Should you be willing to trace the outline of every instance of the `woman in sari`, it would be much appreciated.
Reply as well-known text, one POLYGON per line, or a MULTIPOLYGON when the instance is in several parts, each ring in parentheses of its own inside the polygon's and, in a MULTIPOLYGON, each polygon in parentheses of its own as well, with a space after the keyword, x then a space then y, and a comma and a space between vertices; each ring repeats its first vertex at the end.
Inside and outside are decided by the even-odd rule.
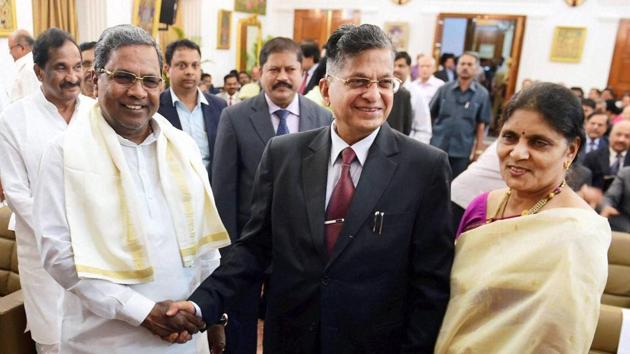
POLYGON ((457 233, 456 254, 451 275, 451 297, 434 353, 572 353, 588 353, 599 315, 599 303, 607 278, 607 250, 610 244, 611 232, 608 223, 566 185, 565 175, 584 140, 583 113, 579 102, 568 89, 552 83, 537 83, 515 95, 506 108, 497 145, 501 174, 508 187, 479 195, 466 209, 457 233))

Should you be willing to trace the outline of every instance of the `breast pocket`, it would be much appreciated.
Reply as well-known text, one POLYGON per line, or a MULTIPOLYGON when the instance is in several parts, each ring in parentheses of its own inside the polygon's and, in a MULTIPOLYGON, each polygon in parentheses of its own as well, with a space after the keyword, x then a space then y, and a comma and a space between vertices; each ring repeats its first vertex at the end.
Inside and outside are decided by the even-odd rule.
POLYGON ((413 213, 409 212, 395 213, 379 212, 375 212, 372 222, 372 232, 378 236, 390 235, 407 231, 410 233, 413 228, 413 213))

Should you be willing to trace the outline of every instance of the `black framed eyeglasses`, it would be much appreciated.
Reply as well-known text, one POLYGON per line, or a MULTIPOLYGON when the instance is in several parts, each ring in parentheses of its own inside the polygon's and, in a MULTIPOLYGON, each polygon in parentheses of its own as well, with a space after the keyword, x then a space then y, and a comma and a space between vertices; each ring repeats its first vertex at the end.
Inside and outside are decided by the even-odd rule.
POLYGON ((158 76, 152 75, 139 76, 129 72, 121 70, 116 70, 111 72, 106 69, 102 68, 97 72, 106 74, 108 78, 123 86, 131 86, 135 84, 139 79, 142 83, 142 86, 147 89, 154 89, 159 88, 162 81, 162 78, 158 76))
POLYGON ((351 89, 356 89, 367 90, 372 84, 376 84, 380 91, 390 91, 396 93, 401 85, 401 81, 397 78, 394 77, 390 78, 384 78, 376 80, 372 80, 367 78, 357 77, 352 77, 345 79, 343 79, 329 74, 326 76, 343 82, 345 86, 351 89))

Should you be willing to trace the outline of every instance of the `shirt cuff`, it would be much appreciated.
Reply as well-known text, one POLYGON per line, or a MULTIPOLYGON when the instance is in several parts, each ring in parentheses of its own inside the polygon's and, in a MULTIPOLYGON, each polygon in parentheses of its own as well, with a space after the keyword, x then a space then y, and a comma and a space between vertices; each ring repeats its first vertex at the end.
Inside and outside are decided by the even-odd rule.
POLYGON ((195 302, 191 301, 190 301, 193 305, 195 309, 195 314, 198 318, 202 318, 202 313, 200 308, 195 302))
POLYGON ((121 314, 122 320, 134 326, 140 326, 149 314, 155 305, 155 302, 138 293, 134 292, 134 294, 129 298, 125 304, 123 313, 121 314))

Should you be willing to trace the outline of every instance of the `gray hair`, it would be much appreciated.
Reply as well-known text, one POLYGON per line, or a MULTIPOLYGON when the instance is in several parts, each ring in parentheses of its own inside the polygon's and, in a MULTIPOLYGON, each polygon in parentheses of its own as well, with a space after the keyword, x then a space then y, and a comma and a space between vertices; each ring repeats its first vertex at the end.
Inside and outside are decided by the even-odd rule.
POLYGON ((472 57, 475 59, 475 63, 478 67, 480 64, 480 57, 478 53, 474 51, 465 51, 460 57, 460 58, 465 55, 472 57))
POLYGON ((160 74, 162 72, 163 60, 161 52, 154 39, 144 30, 135 26, 126 24, 111 27, 104 30, 97 42, 95 49, 95 57, 94 68, 97 71, 103 68, 109 60, 113 51, 121 47, 138 45, 149 46, 155 48, 158 57, 160 74))
POLYGON ((327 73, 335 73, 343 69, 346 59, 354 57, 367 50, 374 49, 385 49, 389 50, 393 61, 395 54, 395 50, 391 40, 383 30, 377 26, 369 24, 363 24, 359 26, 353 25, 345 25, 336 30, 330 37, 326 45, 326 51, 328 59, 327 66, 327 73))

